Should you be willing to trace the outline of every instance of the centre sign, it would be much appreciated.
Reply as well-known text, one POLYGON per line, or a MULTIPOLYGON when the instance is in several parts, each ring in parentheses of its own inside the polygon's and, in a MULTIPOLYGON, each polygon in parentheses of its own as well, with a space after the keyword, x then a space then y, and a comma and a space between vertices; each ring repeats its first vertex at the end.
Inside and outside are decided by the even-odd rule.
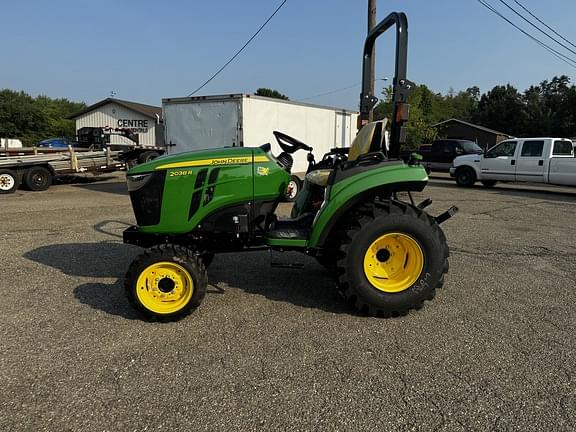
POLYGON ((118 119, 117 123, 119 128, 130 129, 134 133, 147 133, 149 126, 149 120, 122 119, 118 119))

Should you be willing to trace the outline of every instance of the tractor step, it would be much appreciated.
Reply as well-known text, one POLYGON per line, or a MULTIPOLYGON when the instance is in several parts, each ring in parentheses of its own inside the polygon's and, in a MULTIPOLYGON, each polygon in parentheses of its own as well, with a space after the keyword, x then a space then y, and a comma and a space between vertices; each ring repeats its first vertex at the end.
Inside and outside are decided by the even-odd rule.
POLYGON ((270 231, 266 235, 266 239, 274 239, 307 240, 310 230, 302 228, 293 228, 285 227, 283 228, 276 228, 270 231))
POLYGON ((305 242, 308 238, 314 215, 308 213, 294 219, 278 220, 275 221, 265 237, 268 244, 273 245, 283 241, 293 242, 296 241, 305 242))

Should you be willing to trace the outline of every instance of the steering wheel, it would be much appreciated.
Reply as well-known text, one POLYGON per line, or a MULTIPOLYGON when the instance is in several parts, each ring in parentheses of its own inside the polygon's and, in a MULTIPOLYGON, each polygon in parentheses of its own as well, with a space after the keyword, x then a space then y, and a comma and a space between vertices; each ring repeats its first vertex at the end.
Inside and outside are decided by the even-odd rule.
POLYGON ((307 151, 312 151, 313 149, 309 146, 294 138, 278 131, 272 131, 279 145, 285 153, 291 154, 301 149, 307 151))

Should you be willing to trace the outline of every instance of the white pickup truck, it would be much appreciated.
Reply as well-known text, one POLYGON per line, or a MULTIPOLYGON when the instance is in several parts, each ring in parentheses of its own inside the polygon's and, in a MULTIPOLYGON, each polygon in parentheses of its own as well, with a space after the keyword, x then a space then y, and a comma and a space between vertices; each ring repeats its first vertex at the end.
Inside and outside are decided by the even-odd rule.
POLYGON ((503 141, 486 151, 483 155, 470 154, 455 158, 449 174, 455 178, 458 186, 472 187, 477 180, 487 187, 493 187, 498 181, 507 182, 528 182, 570 186, 576 186, 576 159, 574 153, 574 144, 569 140, 561 138, 517 138, 503 141))

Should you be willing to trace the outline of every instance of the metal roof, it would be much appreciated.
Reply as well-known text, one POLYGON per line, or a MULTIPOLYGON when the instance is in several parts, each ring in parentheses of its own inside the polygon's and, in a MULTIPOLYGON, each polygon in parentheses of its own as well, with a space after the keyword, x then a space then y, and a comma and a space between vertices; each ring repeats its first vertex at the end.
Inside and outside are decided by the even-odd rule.
POLYGON ((100 107, 110 103, 115 103, 126 108, 151 118, 155 120, 157 115, 162 117, 162 108, 160 107, 143 104, 129 101, 122 100, 114 98, 107 98, 94 104, 89 106, 81 111, 67 117, 69 119, 75 119, 87 113, 95 110, 100 107))
POLYGON ((445 124, 451 122, 455 122, 480 130, 497 135, 501 135, 509 137, 511 137, 511 135, 491 129, 478 125, 474 124, 461 120, 455 118, 451 118, 451 119, 446 120, 433 125, 431 126, 433 127, 437 127, 445 124))
POLYGON ((293 105, 323 109, 345 113, 358 113, 358 111, 349 109, 314 104, 293 100, 287 100, 243 93, 234 93, 232 94, 196 96, 188 97, 162 98, 163 104, 168 103, 185 103, 190 102, 213 101, 223 101, 236 99, 249 98, 269 101, 273 102, 293 105))

